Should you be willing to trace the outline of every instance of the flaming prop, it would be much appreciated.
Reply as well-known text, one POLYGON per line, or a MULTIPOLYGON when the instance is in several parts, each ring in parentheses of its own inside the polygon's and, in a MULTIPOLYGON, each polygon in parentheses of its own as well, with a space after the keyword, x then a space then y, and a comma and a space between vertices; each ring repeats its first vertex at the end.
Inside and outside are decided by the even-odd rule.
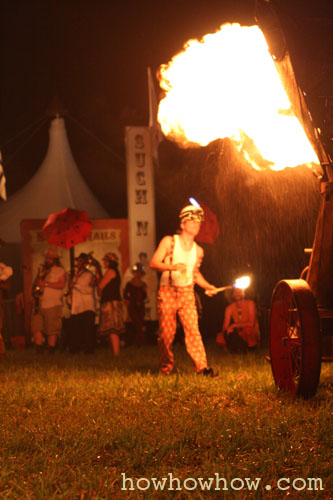
POLYGON ((309 168, 320 163, 300 123, 293 113, 290 102, 280 80, 263 34, 258 26, 245 27, 238 24, 225 24, 214 34, 207 34, 201 41, 191 40, 186 43, 183 51, 173 57, 169 63, 160 67, 159 75, 160 85, 166 95, 159 103, 158 119, 164 134, 184 147, 205 146, 212 141, 221 138, 230 138, 253 167, 260 170, 269 167, 274 170, 306 164, 309 168))
POLYGON ((249 276, 244 276, 235 280, 234 288, 242 289, 243 290, 249 287, 251 281, 249 276))
MULTIPOLYGON (((244 290, 249 287, 251 280, 249 276, 244 276, 239 278, 238 278, 233 285, 223 286, 225 287, 220 287, 216 289, 216 293, 217 293, 235 288, 241 289, 244 290)), ((209 295, 209 291, 208 289, 205 293, 209 295)))

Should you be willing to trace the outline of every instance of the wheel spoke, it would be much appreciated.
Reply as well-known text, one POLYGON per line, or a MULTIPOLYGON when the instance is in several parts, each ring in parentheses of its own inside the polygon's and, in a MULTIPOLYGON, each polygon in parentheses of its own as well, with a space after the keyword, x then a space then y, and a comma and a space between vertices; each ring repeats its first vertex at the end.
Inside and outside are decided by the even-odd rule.
POLYGON ((300 346, 293 346, 290 350, 290 354, 291 368, 294 376, 294 380, 296 378, 298 379, 300 375, 301 371, 301 351, 299 347, 300 346))

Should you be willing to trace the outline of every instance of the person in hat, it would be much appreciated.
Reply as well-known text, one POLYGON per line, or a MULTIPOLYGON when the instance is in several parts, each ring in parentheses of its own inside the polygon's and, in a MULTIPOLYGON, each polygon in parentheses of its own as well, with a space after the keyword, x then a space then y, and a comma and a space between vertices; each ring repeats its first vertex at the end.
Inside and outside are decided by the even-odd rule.
POLYGON ((147 297, 147 284, 141 279, 145 275, 144 266, 138 262, 131 269, 133 277, 126 285, 124 292, 124 297, 127 307, 129 317, 133 322, 135 331, 134 336, 134 342, 136 346, 144 345, 146 341, 144 320, 145 318, 145 301, 147 297))
POLYGON ((208 368, 205 349, 202 340, 198 325, 198 314, 195 302, 194 283, 206 290, 207 295, 212 295, 216 293, 216 287, 207 282, 199 270, 204 254, 203 250, 194 240, 199 232, 204 216, 203 208, 189 205, 182 209, 179 216, 181 233, 171 236, 165 236, 161 241, 153 256, 150 264, 151 268, 162 272, 158 294, 159 334, 158 339, 160 351, 160 369, 163 374, 170 374, 174 365, 174 357, 172 351, 172 345, 176 330, 176 319, 177 313, 184 329, 186 349, 193 361, 195 370, 199 374, 210 376, 215 376, 213 369, 208 368))
POLYGON ((108 337, 111 346, 112 346, 114 356, 119 356, 120 345, 119 336, 125 332, 125 327, 123 317, 123 308, 120 289, 121 285, 121 279, 118 268, 118 258, 116 254, 112 252, 107 252, 102 260, 106 270, 102 277, 98 283, 97 287, 100 297, 100 321, 98 331, 99 335, 108 337))
POLYGON ((63 294, 66 283, 66 272, 60 262, 57 249, 49 248, 46 253, 44 263, 38 269, 33 286, 34 308, 31 319, 31 329, 36 350, 39 354, 43 351, 44 337, 46 337, 48 348, 50 353, 54 352, 57 340, 62 330, 62 302, 63 294))
POLYGON ((70 291, 71 313, 69 335, 68 343, 70 352, 73 354, 82 350, 87 353, 94 353, 96 345, 96 340, 95 317, 96 312, 95 295, 96 283, 101 277, 98 273, 98 266, 96 269, 96 275, 88 268, 90 255, 82 252, 76 259, 76 271, 70 285, 70 291))

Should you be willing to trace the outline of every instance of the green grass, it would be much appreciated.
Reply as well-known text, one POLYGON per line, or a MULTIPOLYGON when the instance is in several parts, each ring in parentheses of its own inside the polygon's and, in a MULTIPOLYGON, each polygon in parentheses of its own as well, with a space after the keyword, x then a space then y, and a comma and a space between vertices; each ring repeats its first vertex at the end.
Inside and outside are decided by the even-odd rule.
MULTIPOLYGON (((332 493, 332 474, 333 364, 323 364, 320 383, 316 396, 309 401, 295 400, 289 395, 277 392, 264 352, 232 356, 216 349, 215 345, 208 346, 209 363, 221 373, 217 379, 209 379, 195 375, 183 346, 175 345, 176 372, 167 378, 157 372, 158 355, 156 346, 148 346, 138 350, 131 347, 123 349, 119 359, 115 359, 105 350, 99 350, 94 356, 76 355, 58 352, 53 356, 45 355, 37 357, 31 349, 22 352, 8 351, 6 360, 0 363, 0 499, 79 499, 169 499, 330 498, 332 493), (321 478, 324 490, 278 490, 276 480, 290 477, 290 485, 295 478, 321 478), (168 478, 165 490, 157 492, 152 486, 146 490, 123 490, 123 473, 135 482, 140 478, 168 478), (182 482, 189 478, 215 479, 211 490, 194 489, 168 490, 170 486, 177 487, 176 481, 170 483, 170 474, 182 482), (230 487, 232 478, 262 478, 257 491, 235 490, 230 487), (216 491, 216 474, 227 481, 228 490, 216 491), (271 485, 271 490, 264 489, 267 484, 271 485)), ((185 483, 189 488, 196 485, 190 481, 185 483)), ((140 487, 148 485, 147 481, 141 481, 140 487)))

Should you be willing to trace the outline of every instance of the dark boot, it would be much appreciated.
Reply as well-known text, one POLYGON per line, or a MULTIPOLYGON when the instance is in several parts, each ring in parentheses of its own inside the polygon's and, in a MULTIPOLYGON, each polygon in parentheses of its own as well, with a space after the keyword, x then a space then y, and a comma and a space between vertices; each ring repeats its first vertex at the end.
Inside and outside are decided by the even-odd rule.
POLYGON ((207 377, 214 378, 218 376, 218 373, 216 372, 214 372, 213 368, 207 368, 209 367, 205 368, 199 372, 198 371, 198 375, 202 375, 207 377))

